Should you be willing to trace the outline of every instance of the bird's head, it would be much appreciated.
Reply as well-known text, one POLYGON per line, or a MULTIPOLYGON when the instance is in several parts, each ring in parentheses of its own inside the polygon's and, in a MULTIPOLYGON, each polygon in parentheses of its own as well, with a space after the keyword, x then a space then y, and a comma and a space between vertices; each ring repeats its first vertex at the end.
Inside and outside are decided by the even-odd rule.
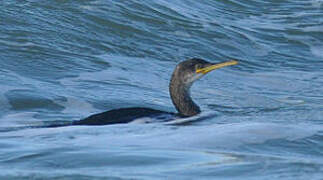
POLYGON ((238 62, 234 60, 228 61, 221 63, 211 63, 202 59, 194 58, 182 62, 177 65, 173 74, 172 79, 176 77, 176 81, 180 83, 186 87, 189 88, 193 83, 194 82, 213 70, 228 66, 234 65, 238 64, 238 62))
POLYGON ((177 65, 174 71, 171 79, 169 88, 170 94, 172 101, 180 115, 185 116, 192 116, 197 114, 201 112, 197 104, 194 103, 190 96, 189 90, 191 86, 194 82, 202 77, 206 74, 212 71, 223 67, 237 64, 238 62, 233 60, 221 63, 211 63, 207 61, 198 58, 194 58, 182 62, 177 65))

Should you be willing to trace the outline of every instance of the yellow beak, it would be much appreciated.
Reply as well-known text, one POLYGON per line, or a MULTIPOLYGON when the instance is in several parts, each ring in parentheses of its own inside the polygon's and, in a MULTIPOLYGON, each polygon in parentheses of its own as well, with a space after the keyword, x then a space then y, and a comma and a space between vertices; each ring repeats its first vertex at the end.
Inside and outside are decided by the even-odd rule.
POLYGON ((234 60, 229 61, 225 62, 212 65, 209 66, 204 68, 198 69, 197 68, 196 73, 201 73, 205 74, 216 69, 218 69, 224 67, 238 64, 238 61, 234 60))

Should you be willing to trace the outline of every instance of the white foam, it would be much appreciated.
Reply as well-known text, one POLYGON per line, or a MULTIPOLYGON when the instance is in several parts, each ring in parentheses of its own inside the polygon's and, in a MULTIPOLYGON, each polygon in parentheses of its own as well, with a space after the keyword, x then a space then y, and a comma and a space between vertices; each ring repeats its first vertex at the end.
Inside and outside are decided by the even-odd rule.
POLYGON ((135 119, 135 120, 130 123, 132 124, 143 124, 150 123, 154 121, 154 119, 149 117, 143 117, 145 118, 141 118, 135 119))
POLYGON ((284 103, 296 105, 303 104, 305 103, 305 101, 300 99, 288 99, 288 97, 284 98, 277 99, 277 100, 284 103))
POLYGON ((63 109, 62 113, 71 114, 77 114, 83 116, 89 115, 89 114, 97 111, 91 104, 85 101, 71 97, 67 97, 67 101, 63 101, 55 100, 54 102, 58 104, 63 106, 64 107, 64 111, 63 109))
POLYGON ((21 112, 17 113, 7 114, 6 116, 2 117, 0 122, 2 127, 16 127, 25 126, 26 124, 30 125, 31 121, 32 123, 36 123, 38 120, 35 118, 33 117, 38 113, 34 112, 21 112))
POLYGON ((313 55, 317 56, 318 57, 323 58, 323 46, 311 46, 310 49, 313 55))
POLYGON ((8 41, 0 40, 0 43, 2 43, 8 46, 24 47, 30 47, 35 46, 37 45, 31 42, 22 42, 16 43, 18 42, 8 41))
POLYGON ((188 38, 192 36, 188 33, 184 31, 176 31, 174 32, 176 36, 184 37, 188 38))
POLYGON ((2 111, 10 109, 12 107, 9 102, 6 96, 5 97, 5 93, 11 90, 16 89, 16 88, 11 86, 1 85, 0 92, 0 106, 2 109, 2 111))
MULTIPOLYGON (((27 137, 34 143, 38 142, 38 138, 47 137, 52 137, 50 143, 53 143, 52 139, 57 139, 57 143, 80 145, 85 146, 97 147, 143 146, 161 148, 168 148, 177 149, 175 148, 203 149, 234 148, 242 145, 255 144, 260 144, 270 140, 286 140, 293 141, 312 136, 323 130, 322 126, 316 126, 308 124, 297 124, 289 125, 269 123, 256 123, 244 122, 246 123, 218 124, 203 126, 161 126, 161 124, 129 124, 102 126, 74 126, 58 128, 47 128, 34 130, 29 129, 13 132, 8 132, 0 134, 0 136, 11 137, 22 136, 27 137)), ((45 143, 45 139, 42 139, 42 143, 45 143)))
POLYGON ((313 0, 311 1, 310 1, 313 7, 318 8, 322 7, 323 5, 323 0, 313 0))

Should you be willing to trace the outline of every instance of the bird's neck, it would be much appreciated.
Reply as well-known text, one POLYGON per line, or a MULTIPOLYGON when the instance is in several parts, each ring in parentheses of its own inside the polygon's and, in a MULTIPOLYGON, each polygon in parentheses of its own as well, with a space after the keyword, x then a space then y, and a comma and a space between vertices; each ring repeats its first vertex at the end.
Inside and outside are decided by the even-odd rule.
POLYGON ((187 85, 180 83, 179 79, 178 79, 174 76, 173 76, 170 83, 169 90, 172 101, 175 107, 181 116, 193 116, 200 113, 201 112, 199 106, 196 104, 194 102, 190 96, 190 86, 192 85, 187 85))

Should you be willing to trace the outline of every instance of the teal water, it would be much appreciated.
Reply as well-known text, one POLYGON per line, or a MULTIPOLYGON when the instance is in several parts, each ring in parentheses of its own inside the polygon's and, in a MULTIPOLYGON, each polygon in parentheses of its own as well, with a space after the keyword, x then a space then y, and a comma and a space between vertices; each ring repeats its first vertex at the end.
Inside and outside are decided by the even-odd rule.
POLYGON ((0 179, 256 179, 323 179, 323 14, 323 0, 242 1, 234 0, 223 1, 161 0, 117 1, 70 1, 66 0, 44 1, 31 0, 21 1, 0 1, 0 179), (198 117, 183 119, 178 122, 140 124, 136 123, 120 125, 83 127, 75 126, 56 128, 28 128, 46 124, 68 122, 86 117, 91 114, 122 107, 149 107, 166 111, 175 112, 168 93, 168 85, 171 74, 176 64, 191 57, 199 57, 215 63, 235 58, 241 62, 237 66, 225 68, 211 73, 194 84, 191 94, 203 111, 198 117))

